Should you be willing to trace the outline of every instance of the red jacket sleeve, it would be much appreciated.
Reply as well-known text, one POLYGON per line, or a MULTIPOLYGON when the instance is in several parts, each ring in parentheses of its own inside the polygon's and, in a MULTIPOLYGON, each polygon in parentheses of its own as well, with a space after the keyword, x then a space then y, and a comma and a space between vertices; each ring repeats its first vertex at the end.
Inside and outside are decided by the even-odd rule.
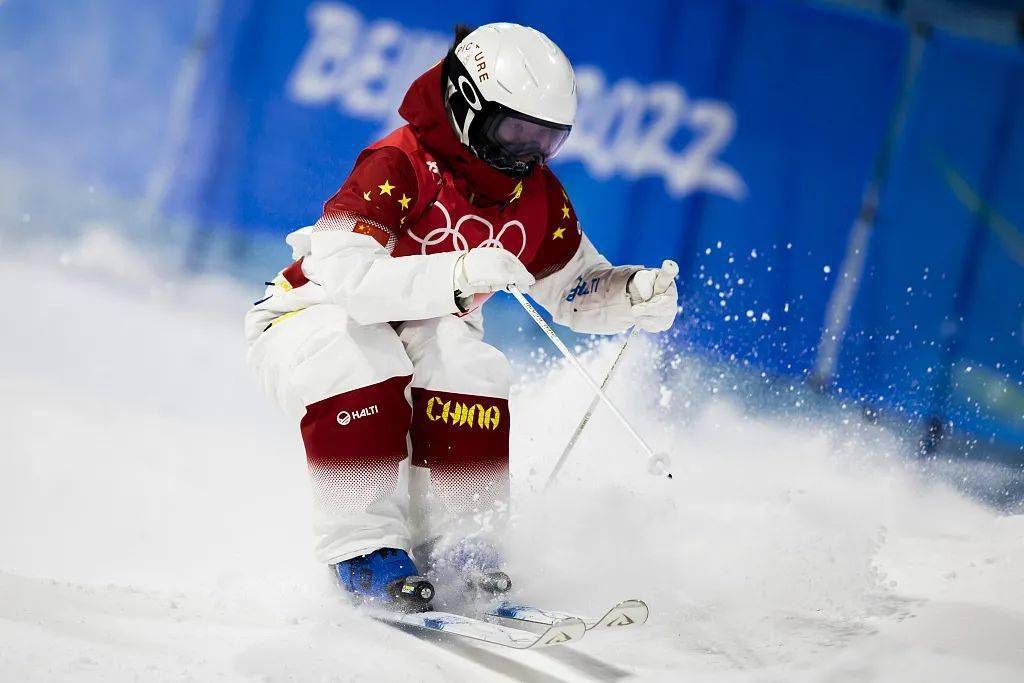
POLYGON ((393 248, 395 237, 404 231, 403 225, 417 205, 417 181, 409 159, 400 149, 393 147, 384 147, 362 155, 340 189, 325 203, 323 213, 317 224, 317 230, 345 229, 371 236, 383 246, 393 248), (353 224, 352 217, 357 217, 353 224))

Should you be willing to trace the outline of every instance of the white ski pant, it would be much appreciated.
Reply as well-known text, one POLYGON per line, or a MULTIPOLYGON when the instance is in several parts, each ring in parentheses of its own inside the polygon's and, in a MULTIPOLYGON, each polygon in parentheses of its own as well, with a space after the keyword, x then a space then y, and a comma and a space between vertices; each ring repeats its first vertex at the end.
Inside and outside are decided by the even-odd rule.
POLYGON ((314 493, 316 552, 318 560, 331 564, 387 546, 409 550, 430 537, 450 533, 469 535, 499 528, 507 512, 510 367, 502 352, 483 342, 481 312, 464 317, 448 316, 421 321, 359 325, 337 304, 317 304, 280 318, 252 341, 247 358, 263 388, 288 415, 299 421, 314 493))

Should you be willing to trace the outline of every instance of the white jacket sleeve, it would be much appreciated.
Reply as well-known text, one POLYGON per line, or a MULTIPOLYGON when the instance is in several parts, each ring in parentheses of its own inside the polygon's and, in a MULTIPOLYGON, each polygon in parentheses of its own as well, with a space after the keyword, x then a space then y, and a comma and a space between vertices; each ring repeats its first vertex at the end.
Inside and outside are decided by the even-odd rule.
MULTIPOLYGON (((246 336, 251 342, 274 324, 312 305, 324 303, 339 304, 356 322, 367 324, 434 318, 459 311, 454 293, 454 269, 459 253, 446 253, 424 256, 391 257, 387 248, 369 235, 342 229, 322 230, 309 226, 288 234, 287 242, 292 248, 292 258, 297 260, 303 277, 298 279, 281 271, 267 286, 264 298, 256 302, 246 315, 246 336)), ((294 262, 287 271, 297 266, 294 262)))
POLYGON ((315 229, 309 232, 309 254, 303 261, 303 271, 309 279, 323 287, 323 301, 343 306, 352 318, 361 324, 428 319, 459 312, 454 295, 454 270, 459 254, 455 252, 394 257, 373 237, 348 230, 336 229, 325 230, 315 229))
POLYGON ((627 290, 628 279, 643 267, 630 265, 615 267, 597 251, 584 234, 575 254, 563 268, 539 280, 530 290, 530 294, 550 312, 555 322, 565 325, 578 332, 604 334, 613 334, 626 330, 635 320, 627 290))

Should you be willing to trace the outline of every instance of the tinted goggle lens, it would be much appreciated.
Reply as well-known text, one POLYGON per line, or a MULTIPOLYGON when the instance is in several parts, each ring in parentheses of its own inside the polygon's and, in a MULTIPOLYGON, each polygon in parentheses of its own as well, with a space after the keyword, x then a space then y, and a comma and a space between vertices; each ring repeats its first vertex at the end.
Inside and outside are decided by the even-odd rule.
POLYGON ((570 127, 555 127, 512 116, 504 116, 493 129, 493 140, 508 153, 515 157, 537 156, 544 160, 554 157, 567 139, 570 131, 570 127))

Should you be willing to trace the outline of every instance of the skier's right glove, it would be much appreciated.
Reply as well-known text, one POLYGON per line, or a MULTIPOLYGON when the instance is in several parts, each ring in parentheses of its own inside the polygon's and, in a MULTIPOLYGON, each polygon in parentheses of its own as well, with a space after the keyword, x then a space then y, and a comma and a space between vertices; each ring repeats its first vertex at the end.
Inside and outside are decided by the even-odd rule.
POLYGON ((631 305, 631 309, 636 325, 647 332, 664 332, 672 326, 678 311, 678 295, 675 278, 678 273, 678 266, 674 261, 665 260, 661 268, 640 270, 632 275, 628 281, 627 292, 631 305))
POLYGON ((473 295, 489 293, 507 289, 507 285, 514 285, 524 291, 535 283, 534 277, 514 254, 502 248, 483 247, 472 249, 462 254, 456 263, 454 271, 454 288, 456 299, 465 311, 464 302, 472 299, 473 295))

